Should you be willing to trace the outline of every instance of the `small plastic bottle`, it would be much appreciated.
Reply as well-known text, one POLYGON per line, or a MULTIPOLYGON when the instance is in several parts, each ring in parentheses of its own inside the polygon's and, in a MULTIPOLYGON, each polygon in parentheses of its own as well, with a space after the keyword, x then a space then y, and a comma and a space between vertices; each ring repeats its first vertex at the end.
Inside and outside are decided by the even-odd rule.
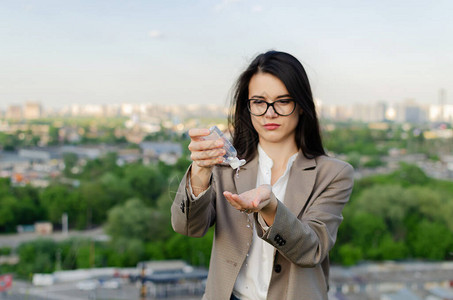
POLYGON ((244 165, 247 162, 243 159, 238 159, 236 150, 229 140, 227 139, 217 126, 214 126, 209 129, 211 133, 207 136, 203 138, 206 140, 215 140, 222 139, 224 143, 223 149, 227 152, 226 153, 223 157, 224 157, 224 162, 228 163, 233 169, 236 169, 244 165))

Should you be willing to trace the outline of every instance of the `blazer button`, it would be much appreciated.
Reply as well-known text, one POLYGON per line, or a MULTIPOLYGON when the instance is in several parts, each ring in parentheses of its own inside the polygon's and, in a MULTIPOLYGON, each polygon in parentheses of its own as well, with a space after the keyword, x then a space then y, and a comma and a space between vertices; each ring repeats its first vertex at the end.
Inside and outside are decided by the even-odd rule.
POLYGON ((274 270, 276 273, 280 273, 281 271, 281 265, 279 264, 277 264, 274 266, 274 270))

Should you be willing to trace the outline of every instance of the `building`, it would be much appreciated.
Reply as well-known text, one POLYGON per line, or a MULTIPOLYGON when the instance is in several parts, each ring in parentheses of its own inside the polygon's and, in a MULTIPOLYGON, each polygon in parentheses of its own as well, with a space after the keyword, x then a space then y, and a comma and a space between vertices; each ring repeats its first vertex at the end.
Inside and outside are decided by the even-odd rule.
POLYGON ((7 109, 6 114, 6 118, 8 119, 21 120, 22 118, 22 107, 19 105, 10 105, 7 109))
POLYGON ((449 104, 450 105, 430 105, 429 108, 429 120, 432 122, 444 122, 453 123, 453 105, 449 104))
POLYGON ((181 144, 177 143, 169 142, 143 142, 139 144, 143 154, 143 158, 145 163, 154 160, 160 160, 168 164, 174 164, 181 157, 183 152, 181 144))
POLYGON ((411 300, 430 299, 435 300, 440 299, 453 299, 445 297, 445 295, 453 295, 452 287, 453 283, 452 278, 453 266, 453 262, 421 262, 417 261, 409 262, 395 262, 389 261, 381 263, 365 263, 350 267, 331 266, 330 281, 330 290, 341 299, 372 299, 389 300, 404 299, 411 300), (446 298, 433 298, 435 292, 438 296, 442 295, 446 298), (429 299, 428 295, 433 295, 429 299))
POLYGON ((41 117, 42 115, 42 108, 40 103, 38 102, 28 102, 25 104, 24 113, 24 118, 28 120, 31 119, 37 119, 41 117))
POLYGON ((400 104, 395 106, 395 121, 401 123, 405 122, 410 123, 422 123, 428 121, 428 110, 430 109, 424 107, 420 105, 413 99, 408 99, 400 104))
POLYGON ((381 122, 387 120, 386 116, 387 106, 384 102, 379 102, 371 105, 367 104, 357 104, 353 106, 352 119, 363 122, 381 122))

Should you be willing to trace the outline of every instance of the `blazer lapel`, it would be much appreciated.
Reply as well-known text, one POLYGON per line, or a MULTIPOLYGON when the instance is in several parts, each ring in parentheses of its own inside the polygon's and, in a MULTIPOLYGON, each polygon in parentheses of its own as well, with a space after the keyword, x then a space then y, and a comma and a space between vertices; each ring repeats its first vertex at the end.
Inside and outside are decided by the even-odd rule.
POLYGON ((256 185, 258 166, 258 155, 255 156, 251 161, 247 162, 244 166, 240 168, 238 176, 234 175, 234 181, 238 195, 249 190, 254 189, 256 185))
MULTIPOLYGON (((233 178, 236 189, 236 193, 239 194, 255 188, 256 186, 257 175, 258 167, 258 154, 253 159, 245 164, 239 171, 238 176, 236 176, 236 171, 232 171, 234 172, 233 178)), ((246 229, 248 226, 250 230, 240 230, 238 236, 239 241, 236 247, 242 248, 242 252, 244 255, 241 259, 245 258, 245 254, 248 253, 250 246, 252 242, 253 231, 253 227, 251 227, 249 222, 252 217, 246 214, 237 213, 235 219, 236 224, 241 228, 246 229)), ((242 260, 238 263, 242 264, 242 260)))
POLYGON ((313 189, 316 177, 316 159, 308 159, 303 155, 302 151, 300 151, 290 171, 284 202, 287 207, 297 216, 298 216, 306 204, 310 196, 313 189))

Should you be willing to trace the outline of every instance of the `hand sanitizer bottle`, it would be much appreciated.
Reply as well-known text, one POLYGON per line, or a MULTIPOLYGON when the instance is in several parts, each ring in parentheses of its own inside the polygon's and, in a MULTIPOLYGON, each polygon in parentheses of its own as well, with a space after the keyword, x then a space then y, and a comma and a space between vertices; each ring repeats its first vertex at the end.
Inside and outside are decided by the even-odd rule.
POLYGON ((243 159, 238 159, 236 150, 229 140, 227 139, 217 126, 214 126, 209 129, 211 133, 207 136, 203 138, 206 140, 215 140, 222 139, 224 143, 223 149, 227 152, 226 153, 223 157, 224 157, 224 162, 228 163, 233 169, 236 169, 244 165, 247 162, 243 159))

